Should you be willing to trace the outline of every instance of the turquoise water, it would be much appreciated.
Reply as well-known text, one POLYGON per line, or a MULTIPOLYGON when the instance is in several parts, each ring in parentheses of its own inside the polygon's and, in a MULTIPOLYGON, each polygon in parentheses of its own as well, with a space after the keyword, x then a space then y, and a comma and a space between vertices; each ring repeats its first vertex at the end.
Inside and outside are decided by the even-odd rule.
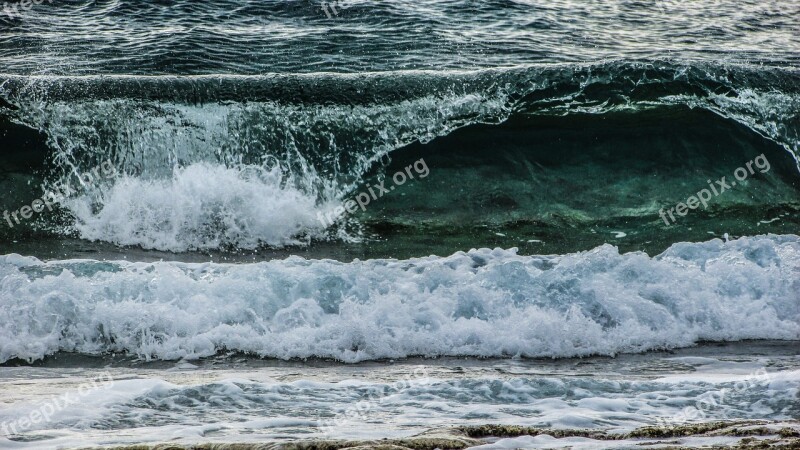
MULTIPOLYGON (((727 1, 407 0, 341 2, 249 0, 189 1, 68 0, 0 10, 0 447, 28 449, 147 443, 252 442, 283 443, 299 439, 408 437, 428 430, 489 423, 616 432, 659 423, 760 420, 796 430, 800 328, 800 10, 796 2, 727 1), (726 400, 698 415, 706 397, 726 400), (63 405, 52 400, 65 394, 81 400, 63 405), (359 415, 347 409, 372 400, 359 415)), ((525 436, 508 440, 483 440, 490 448, 637 447, 641 440, 608 443, 577 437, 525 436)), ((674 441, 685 446, 736 444, 732 436, 694 436, 674 441)))

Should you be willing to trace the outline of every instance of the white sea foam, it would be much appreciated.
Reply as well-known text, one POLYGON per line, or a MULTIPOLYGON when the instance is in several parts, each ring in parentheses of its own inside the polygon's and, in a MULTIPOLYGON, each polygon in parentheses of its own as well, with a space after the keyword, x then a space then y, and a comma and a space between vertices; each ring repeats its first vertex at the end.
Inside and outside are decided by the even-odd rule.
POLYGON ((253 167, 228 168, 218 165, 200 163, 174 170, 173 177, 164 179, 149 179, 138 177, 124 177, 98 194, 82 196, 62 202, 75 218, 74 227, 84 239, 105 241, 123 245, 138 245, 144 248, 177 251, 192 249, 213 249, 229 246, 251 250, 261 245, 280 246, 302 243, 301 239, 323 232, 317 216, 316 198, 285 183, 280 169, 276 167, 271 170, 253 167))
MULTIPOLYGON (((796 400, 800 385, 800 374, 790 356, 768 357, 766 363, 787 369, 770 373, 771 383, 754 383, 744 390, 735 389, 736 381, 719 379, 728 370, 724 366, 700 379, 650 379, 651 371, 664 372, 670 368, 658 354, 650 354, 638 359, 636 365, 598 362, 582 369, 569 362, 548 366, 569 374, 543 374, 542 366, 532 362, 483 362, 471 367, 452 366, 435 361, 395 365, 265 368, 249 373, 217 368, 178 372, 117 368, 109 370, 115 381, 107 388, 89 394, 51 418, 11 432, 16 441, 8 440, 0 425, 0 448, 71 448, 76 446, 155 443, 262 442, 317 438, 375 439, 408 436, 432 429, 498 423, 553 428, 589 428, 623 432, 677 415, 684 408, 699 404, 709 392, 726 392, 719 402, 704 408, 704 420, 737 419, 792 420, 799 412, 796 400), (421 370, 436 376, 400 382, 401 388, 396 388, 399 375, 421 370), (265 370, 283 380, 264 379, 265 370), (333 417, 337 426, 322 428, 333 417), (36 436, 40 439, 19 439, 36 436)), ((8 394, 0 408, 0 424, 14 424, 55 395, 75 392, 82 379, 94 377, 92 370, 74 368, 68 380, 63 378, 64 368, 25 368, 27 374, 38 375, 37 381, 3 378, 0 385, 8 394)), ((578 442, 572 439, 556 440, 543 436, 518 440, 548 446, 578 442)), ((752 357, 740 354, 733 363, 744 369, 755 363, 752 357)))
POLYGON ((731 242, 679 243, 654 258, 642 253, 621 254, 608 244, 587 252, 558 256, 519 256, 515 250, 484 249, 460 252, 448 257, 342 262, 298 258, 244 265, 67 261, 45 263, 16 255, 0 257, 0 362, 15 358, 36 360, 59 351, 88 353, 127 352, 146 358, 168 359, 205 357, 228 349, 279 358, 331 357, 348 362, 415 355, 540 356, 562 357, 627 352, 691 345, 699 340, 800 339, 800 237, 791 235, 742 238, 731 242))
MULTIPOLYGON (((350 106, 331 105, 312 108, 273 102, 214 103, 198 105, 133 101, 128 99, 42 103, 21 101, 18 112, 20 121, 47 132, 58 179, 53 184, 63 184, 102 161, 110 161, 117 172, 128 175, 61 202, 72 217, 66 231, 75 231, 84 239, 176 252, 201 249, 275 247, 299 244, 323 232, 317 213, 331 213, 360 183, 364 174, 388 153, 416 141, 426 142, 469 124, 500 121, 511 113, 504 95, 448 94, 378 105, 350 106)), ((335 234, 346 240, 352 237, 339 228, 335 234)))

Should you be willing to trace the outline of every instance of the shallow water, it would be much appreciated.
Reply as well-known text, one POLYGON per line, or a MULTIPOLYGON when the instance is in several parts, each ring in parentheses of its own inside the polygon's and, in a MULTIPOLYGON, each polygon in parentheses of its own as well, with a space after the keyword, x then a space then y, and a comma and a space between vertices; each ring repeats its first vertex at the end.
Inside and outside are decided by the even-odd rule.
MULTIPOLYGON (((1 448, 45 448, 159 442, 277 442, 314 437, 373 438, 406 437, 431 429, 492 423, 626 431, 659 420, 678 424, 704 398, 725 400, 691 419, 798 420, 800 309, 800 6, 795 1, 545 1, 532 0, 314 1, 66 0, 0 11, 0 268, 0 428, 1 448), (56 410, 50 396, 73 391, 105 370, 114 382, 92 387, 75 403, 56 410), (367 412, 323 430, 325 423, 371 395, 367 412), (738 390, 760 368, 772 379, 738 390), (18 421, 37 411, 50 419, 22 427, 18 421), (394 385, 423 368, 426 376, 394 385)), ((596 439, 525 436, 488 444, 500 447, 599 447, 596 439)), ((689 445, 734 443, 731 437, 696 437, 689 445)))
MULTIPOLYGON (((436 428, 497 423, 570 429, 585 428, 621 432, 666 420, 671 423, 758 418, 778 421, 799 418, 800 364, 795 343, 774 341, 713 344, 675 351, 620 356, 616 358, 480 360, 469 358, 415 359, 344 365, 326 361, 280 362, 233 355, 192 362, 144 363, 117 358, 82 360, 63 353, 36 367, 4 368, 0 385, 7 394, 0 409, 0 423, 14 423, 66 392, 77 400, 53 413, 51 422, 32 425, 3 443, 3 448, 38 448, 77 445, 118 445, 148 442, 285 442, 297 439, 346 439, 403 438, 436 428)), ((540 442, 530 447, 548 447, 554 442, 540 442)))

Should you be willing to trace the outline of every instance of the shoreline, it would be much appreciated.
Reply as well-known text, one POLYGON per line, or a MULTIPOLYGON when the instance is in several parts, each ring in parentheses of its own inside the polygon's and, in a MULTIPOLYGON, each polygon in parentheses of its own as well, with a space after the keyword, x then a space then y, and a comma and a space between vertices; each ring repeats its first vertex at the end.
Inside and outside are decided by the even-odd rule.
POLYGON ((764 448, 781 449, 791 449, 800 448, 800 421, 727 421, 665 426, 642 427, 626 433, 620 433, 583 429, 554 429, 530 427, 495 425, 457 427, 441 430, 431 430, 411 437, 398 439, 358 440, 303 440, 288 442, 258 443, 171 444, 137 445, 85 448, 95 450, 209 450, 213 449, 246 450, 404 450, 442 450, 476 448, 520 448, 513 445, 534 445, 538 448, 553 448, 560 443, 571 448, 639 448, 643 446, 676 449, 709 448, 746 449, 764 448), (537 439, 548 442, 536 444, 537 439))

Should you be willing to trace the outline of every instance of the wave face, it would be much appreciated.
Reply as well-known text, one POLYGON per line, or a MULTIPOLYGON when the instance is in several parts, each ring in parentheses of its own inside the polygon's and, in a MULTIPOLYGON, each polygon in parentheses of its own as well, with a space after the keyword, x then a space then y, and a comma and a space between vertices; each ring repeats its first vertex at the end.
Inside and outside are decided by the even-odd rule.
POLYGON ((769 236, 676 245, 654 258, 642 253, 620 254, 612 245, 565 256, 519 256, 515 250, 474 250, 445 257, 341 263, 329 260, 316 261, 299 258, 245 265, 106 262, 83 260, 43 263, 33 258, 11 255, 0 258, 0 296, 5 300, 0 319, 0 363, 16 358, 32 361, 61 351, 96 355, 122 351, 147 359, 198 358, 232 350, 281 359, 318 357, 350 362, 421 355, 560 357, 640 351, 691 345, 701 340, 800 339, 800 239, 796 236, 769 236))
MULTIPOLYGON (((407 446, 440 446, 451 428, 492 423, 566 429, 553 435, 584 436, 586 430, 621 432, 659 423, 753 419, 757 440, 797 427, 800 411, 800 123, 800 3, 796 0, 169 0, 28 0, 0 7, 0 404, 0 448, 24 448, 146 445, 280 447, 309 439, 374 440, 434 432, 407 446)), ((496 441, 487 436, 483 447, 554 447, 579 442, 541 435, 496 441)), ((738 422, 733 437, 720 431, 713 444, 746 445, 738 422)), ((664 443, 648 438, 592 442, 604 447, 664 443)), ((676 445, 708 445, 709 432, 676 438, 676 445)))
MULTIPOLYGON (((626 117, 620 128, 634 127, 648 111, 667 113, 677 108, 709 111, 763 140, 741 155, 740 165, 761 152, 792 162, 791 176, 784 171, 772 205, 785 205, 772 216, 746 220, 752 223, 787 215, 796 207, 800 144, 800 74, 796 70, 713 64, 619 62, 594 65, 550 65, 466 72, 402 72, 360 75, 309 74, 305 75, 157 77, 121 77, 5 76, 0 93, 7 100, 6 118, 41 133, 50 152, 43 186, 72 185, 76 193, 60 203, 63 215, 43 220, 36 228, 98 241, 162 250, 251 249, 307 244, 315 240, 360 238, 363 229, 344 222, 331 225, 318 220, 364 188, 367 181, 390 176, 390 160, 401 161, 415 143, 425 144, 473 126, 495 125, 486 132, 496 141, 509 134, 508 123, 527 122, 529 130, 539 128, 546 118, 575 117, 575 127, 587 116, 626 117), (82 175, 108 161, 122 176, 89 185, 80 182, 82 175), (771 145, 784 150, 779 156, 771 145)), ((722 129, 690 157, 731 159, 737 151, 714 148, 734 131, 722 129)), ((606 216, 653 217, 661 206, 677 203, 655 196, 649 204, 620 206, 625 210, 606 216)), ((473 151, 462 144, 421 153, 430 158, 473 151)), ((646 160, 632 143, 624 156, 646 160)), ((548 219, 541 211, 527 210, 523 218, 548 219)), ((588 210, 573 207, 572 218, 592 215, 588 210)), ((701 186, 714 174, 706 172, 693 181, 701 186)), ((480 157, 488 161, 498 155, 487 147, 480 157)), ((447 188, 452 199, 462 198, 461 190, 447 188)), ((30 190, 30 181, 11 190, 30 190)), ((743 229, 739 235, 766 231, 743 229)), ((565 130, 562 135, 568 139, 575 130, 565 130)), ((689 112, 680 121, 691 122, 689 112)))

